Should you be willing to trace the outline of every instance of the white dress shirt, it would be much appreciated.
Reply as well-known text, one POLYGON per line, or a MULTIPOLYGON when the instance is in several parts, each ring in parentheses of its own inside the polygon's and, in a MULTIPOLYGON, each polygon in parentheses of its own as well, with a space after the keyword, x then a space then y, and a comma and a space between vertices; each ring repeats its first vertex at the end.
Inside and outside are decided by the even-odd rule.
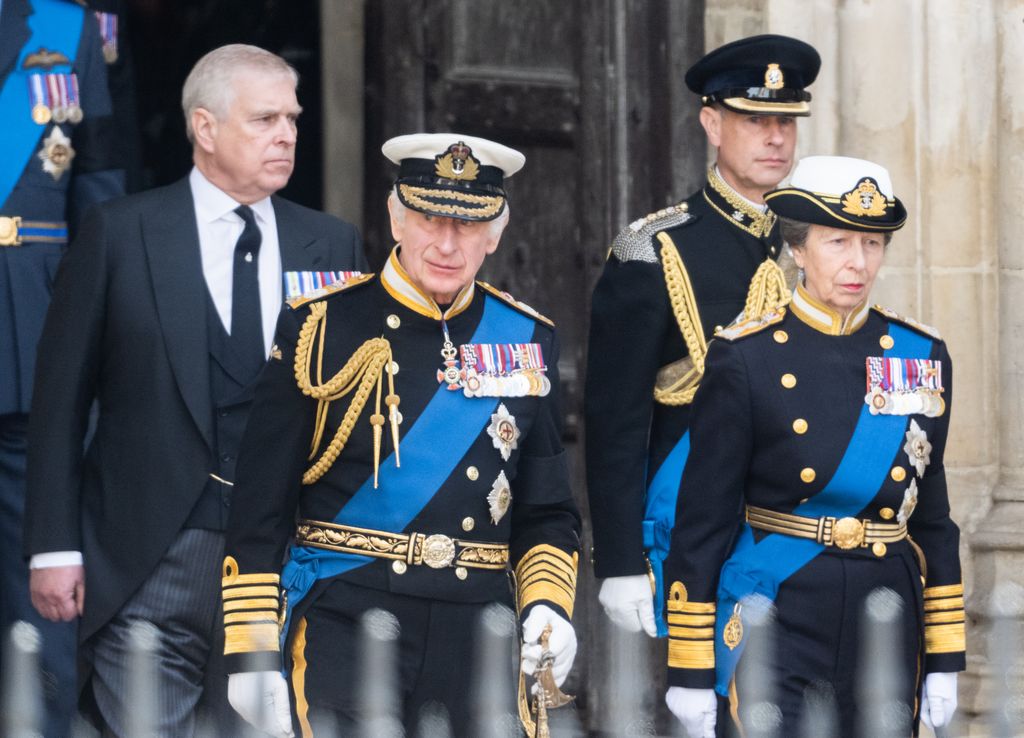
MULTIPOLYGON (((230 335, 233 281, 233 262, 235 245, 244 228, 244 222, 234 211, 240 204, 210 182, 195 166, 189 175, 198 232, 203 275, 216 310, 226 330, 230 335)), ((258 256, 258 273, 265 353, 269 355, 277 320, 283 301, 282 267, 275 214, 271 201, 268 197, 250 205, 263 238, 258 256)), ((32 555, 29 567, 33 569, 61 566, 83 565, 83 557, 80 551, 57 551, 32 555)))

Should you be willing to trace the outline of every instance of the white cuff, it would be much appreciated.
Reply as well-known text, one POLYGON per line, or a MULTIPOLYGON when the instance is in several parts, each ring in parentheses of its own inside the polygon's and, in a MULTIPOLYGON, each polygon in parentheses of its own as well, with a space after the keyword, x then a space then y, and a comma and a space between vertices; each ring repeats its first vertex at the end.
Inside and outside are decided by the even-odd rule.
POLYGON ((56 551, 37 554, 33 555, 30 559, 29 564, 29 569, 39 569, 66 566, 80 566, 84 565, 83 554, 79 551, 56 551))

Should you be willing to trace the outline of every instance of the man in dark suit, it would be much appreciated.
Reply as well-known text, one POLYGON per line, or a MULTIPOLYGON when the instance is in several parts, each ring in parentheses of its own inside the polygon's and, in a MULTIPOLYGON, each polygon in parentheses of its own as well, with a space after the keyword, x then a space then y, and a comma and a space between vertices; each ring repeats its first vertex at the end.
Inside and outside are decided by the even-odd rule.
POLYGON ((277 56, 252 46, 230 45, 209 53, 195 65, 184 86, 183 103, 195 166, 187 178, 171 186, 121 199, 90 212, 60 272, 40 345, 30 442, 25 539, 27 555, 51 554, 48 568, 32 568, 33 604, 50 620, 80 618, 83 703, 111 735, 124 735, 128 632, 137 619, 154 622, 164 639, 159 650, 160 697, 156 730, 160 735, 191 735, 219 619, 220 564, 237 447, 247 418, 252 388, 268 354, 279 308, 293 283, 315 286, 366 266, 358 235, 353 226, 273 196, 288 180, 293 169, 298 106, 295 71, 277 56), (96 398, 100 409, 96 433, 83 455, 82 448, 90 405, 96 398))
POLYGON ((118 160, 101 41, 95 17, 69 0, 0 0, 0 156, 0 315, 0 631, 5 637, 11 623, 28 619, 41 630, 46 713, 45 736, 66 737, 74 707, 75 625, 45 622, 32 608, 22 543, 27 432, 36 348, 49 301, 54 275, 81 212, 94 203, 123 193, 123 175, 118 160))

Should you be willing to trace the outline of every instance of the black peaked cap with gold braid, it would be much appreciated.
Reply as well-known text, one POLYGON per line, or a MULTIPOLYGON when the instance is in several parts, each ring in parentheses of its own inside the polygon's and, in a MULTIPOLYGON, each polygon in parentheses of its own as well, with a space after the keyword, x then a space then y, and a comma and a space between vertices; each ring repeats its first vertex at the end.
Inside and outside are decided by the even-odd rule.
POLYGON ((719 104, 735 112, 750 115, 775 115, 810 116, 810 94, 803 89, 816 79, 821 62, 818 52, 810 45, 797 39, 779 35, 766 34, 736 40, 710 52, 699 60, 686 72, 685 81, 690 90, 700 95, 703 105, 719 104))

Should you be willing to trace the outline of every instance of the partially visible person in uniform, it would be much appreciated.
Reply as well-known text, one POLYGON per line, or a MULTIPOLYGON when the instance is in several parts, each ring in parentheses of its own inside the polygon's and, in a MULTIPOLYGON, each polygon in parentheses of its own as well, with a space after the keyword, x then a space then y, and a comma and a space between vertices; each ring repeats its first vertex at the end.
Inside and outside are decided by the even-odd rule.
POLYGON ((0 0, 0 118, 4 129, 0 139, 0 347, 0 631, 5 641, 10 624, 23 619, 40 628, 47 736, 68 736, 75 702, 75 625, 43 621, 32 607, 22 543, 27 432, 36 349, 58 264, 67 248, 69 236, 86 207, 124 192, 124 177, 119 168, 100 37, 94 17, 69 0, 0 0))
POLYGON ((744 695, 744 620, 773 601, 776 625, 767 660, 769 683, 758 685, 782 709, 778 735, 798 735, 808 689, 831 691, 837 708, 837 736, 869 735, 872 720, 859 700, 865 680, 866 602, 883 587, 882 599, 902 604, 891 665, 897 690, 889 698, 904 706, 906 721, 894 734, 915 735, 919 695, 921 718, 937 727, 948 723, 956 707, 956 672, 965 668, 964 608, 957 526, 951 521, 943 462, 949 424, 952 366, 945 344, 934 330, 879 306, 869 307, 869 296, 893 231, 903 227, 907 215, 884 168, 867 161, 842 157, 808 157, 799 163, 789 185, 765 195, 804 275, 788 306, 718 332, 708 351, 704 377, 693 404, 690 428, 692 451, 683 477, 669 555, 665 563, 669 641, 669 707, 695 737, 725 733, 727 695, 741 723, 750 717, 744 695))
POLYGON ((102 55, 106 64, 113 118, 117 129, 120 164, 125 172, 125 187, 127 192, 132 193, 142 189, 142 166, 141 135, 137 104, 135 71, 128 31, 128 10, 126 0, 76 0, 89 8, 96 20, 102 38, 102 55))
MULTIPOLYGON (((162 735, 189 736, 219 626, 219 570, 237 452, 256 380, 270 352, 274 321, 294 285, 314 285, 366 267, 355 227, 274 196, 292 175, 298 114, 295 71, 281 58, 256 47, 232 44, 212 51, 198 61, 185 83, 182 100, 195 162, 190 175, 175 184, 108 203, 89 212, 58 275, 40 343, 29 442, 25 551, 32 559, 31 591, 34 604, 44 617, 58 622, 79 619, 84 706, 108 735, 125 736, 129 630, 136 620, 150 620, 164 636, 158 668, 160 702, 155 730, 162 735), (100 405, 95 434, 82 452, 92 401, 100 405)), ((226 678, 214 683, 226 705, 226 678)))
POLYGON ((765 208, 762 195, 790 173, 797 136, 796 117, 810 115, 808 86, 815 80, 821 62, 818 53, 805 42, 782 36, 764 35, 738 40, 710 52, 687 71, 684 81, 701 99, 700 121, 717 156, 703 187, 682 202, 629 224, 616 238, 593 294, 585 396, 587 481, 594 540, 592 557, 596 576, 603 579, 598 597, 611 621, 628 630, 666 636, 667 626, 660 618, 661 565, 668 548, 680 478, 689 450, 688 423, 692 398, 702 376, 708 340, 716 326, 726 326, 746 310, 755 313, 788 294, 776 263, 783 251, 775 216, 765 208))
POLYGON ((388 204, 396 246, 381 272, 291 303, 279 322, 274 353, 260 382, 239 460, 236 497, 228 527, 223 587, 231 702, 246 719, 272 735, 312 735, 316 712, 330 714, 346 736, 360 723, 360 617, 374 607, 393 613, 399 623, 398 660, 401 715, 411 736, 423 710, 445 709, 455 736, 480 735, 471 707, 480 682, 479 618, 491 602, 515 607, 522 621, 523 669, 530 674, 538 662, 542 629, 551 626, 552 673, 559 685, 569 672, 577 646, 572 617, 577 569, 579 516, 570 491, 566 455, 560 440, 558 341, 552 322, 475 277, 486 257, 496 250, 509 217, 503 182, 524 164, 523 154, 489 140, 449 133, 402 135, 383 144, 384 155, 401 168, 388 204))

